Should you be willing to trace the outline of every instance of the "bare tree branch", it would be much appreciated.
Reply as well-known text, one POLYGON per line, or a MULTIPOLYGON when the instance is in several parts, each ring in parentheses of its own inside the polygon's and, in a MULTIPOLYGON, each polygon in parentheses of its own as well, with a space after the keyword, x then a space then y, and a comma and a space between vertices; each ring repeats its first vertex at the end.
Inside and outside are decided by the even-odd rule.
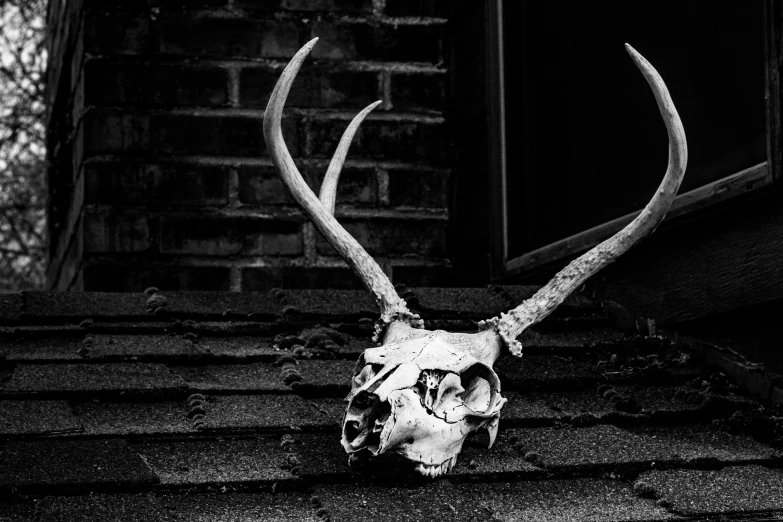
POLYGON ((45 104, 44 99, 45 88, 44 84, 46 57, 44 48, 46 0, 0 0, 0 291, 5 291, 43 287, 46 259, 45 219, 46 185, 45 130, 43 120, 45 104))

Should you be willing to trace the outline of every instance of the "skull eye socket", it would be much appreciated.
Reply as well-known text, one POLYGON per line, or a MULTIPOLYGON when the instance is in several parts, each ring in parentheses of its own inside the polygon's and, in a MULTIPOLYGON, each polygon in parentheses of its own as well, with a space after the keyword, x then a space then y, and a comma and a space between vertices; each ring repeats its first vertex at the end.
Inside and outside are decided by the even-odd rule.
POLYGON ((483 413, 490 413, 490 410, 494 409, 498 400, 500 390, 497 375, 493 371, 482 364, 475 364, 462 373, 462 385, 466 388, 463 397, 466 406, 476 412, 483 413))
MULTIPOLYGON (((376 364, 367 364, 362 367, 362 369, 355 374, 352 380, 352 389, 355 390, 363 386, 374 378, 381 370, 383 366, 376 364)), ((373 387, 372 391, 380 385, 378 381, 373 387)))
POLYGON ((483 368, 478 366, 474 366, 463 374, 462 381, 465 390, 462 396, 464 402, 467 407, 478 412, 485 412, 489 407, 491 403, 492 393, 492 388, 489 381, 481 375, 483 368), (475 367, 478 371, 472 372, 475 367))

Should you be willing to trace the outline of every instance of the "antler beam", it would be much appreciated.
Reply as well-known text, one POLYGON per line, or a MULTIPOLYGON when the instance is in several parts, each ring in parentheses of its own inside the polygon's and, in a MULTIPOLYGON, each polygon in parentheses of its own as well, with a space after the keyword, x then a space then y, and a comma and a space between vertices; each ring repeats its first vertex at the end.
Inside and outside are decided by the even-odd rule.
POLYGON ((514 355, 520 356, 522 352, 521 344, 516 339, 524 330, 548 316, 572 293, 582 285, 586 280, 625 253, 634 245, 654 231, 664 218, 676 195, 685 173, 688 153, 683 126, 664 81, 650 63, 629 45, 625 44, 627 51, 651 88, 666 128, 669 139, 669 155, 667 171, 653 198, 635 219, 614 236, 606 240, 573 261, 530 298, 509 312, 486 322, 486 326, 493 326, 514 355))
POLYGON ((381 310, 381 328, 393 321, 402 321, 416 327, 422 327, 420 318, 409 311, 404 300, 400 298, 391 282, 380 267, 351 235, 333 218, 334 201, 338 177, 353 135, 363 119, 379 102, 369 106, 352 121, 340 142, 336 153, 330 165, 321 194, 323 202, 318 199, 302 178, 284 142, 281 126, 282 111, 293 81, 304 60, 318 40, 316 37, 299 50, 284 70, 273 91, 265 111, 263 129, 268 151, 284 183, 295 200, 325 238, 347 262, 374 296, 381 310))

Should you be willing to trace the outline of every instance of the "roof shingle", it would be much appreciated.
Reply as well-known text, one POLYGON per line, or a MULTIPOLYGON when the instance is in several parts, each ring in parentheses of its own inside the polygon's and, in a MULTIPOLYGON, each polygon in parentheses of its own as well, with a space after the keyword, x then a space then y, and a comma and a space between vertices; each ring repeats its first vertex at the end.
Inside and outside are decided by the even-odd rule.
MULTIPOLYGON (((371 342, 376 307, 366 292, 282 290, 264 294, 150 292, 143 294, 27 294, 0 297, 0 350, 5 378, 0 384, 0 491, 8 494, 0 505, 0 520, 99 520, 402 520, 438 516, 456 520, 671 520, 682 514, 698 516, 739 512, 783 515, 783 506, 775 499, 783 456, 775 446, 758 440, 735 419, 766 414, 773 439, 782 435, 769 413, 761 413, 757 402, 737 394, 703 368, 700 352, 662 338, 627 335, 616 329, 597 303, 575 295, 554 315, 521 336, 527 354, 521 359, 502 357, 495 365, 507 398, 495 447, 487 450, 485 433, 468 439, 452 473, 432 483, 412 474, 407 462, 392 455, 349 466, 340 442, 340 426, 355 359, 371 342), (737 493, 743 484, 766 489, 763 494, 737 493)), ((477 321, 508 309, 536 290, 531 287, 493 287, 477 289, 406 289, 402 294, 431 327, 474 332, 477 321)))

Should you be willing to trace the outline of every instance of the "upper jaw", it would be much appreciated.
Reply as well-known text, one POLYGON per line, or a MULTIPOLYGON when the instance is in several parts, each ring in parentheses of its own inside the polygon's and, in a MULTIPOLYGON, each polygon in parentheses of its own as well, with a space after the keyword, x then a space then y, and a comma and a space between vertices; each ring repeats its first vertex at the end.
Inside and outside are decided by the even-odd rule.
POLYGON ((420 462, 415 462, 415 471, 426 477, 434 478, 447 473, 456 465, 457 459, 457 455, 454 455, 440 464, 428 464, 420 462))

